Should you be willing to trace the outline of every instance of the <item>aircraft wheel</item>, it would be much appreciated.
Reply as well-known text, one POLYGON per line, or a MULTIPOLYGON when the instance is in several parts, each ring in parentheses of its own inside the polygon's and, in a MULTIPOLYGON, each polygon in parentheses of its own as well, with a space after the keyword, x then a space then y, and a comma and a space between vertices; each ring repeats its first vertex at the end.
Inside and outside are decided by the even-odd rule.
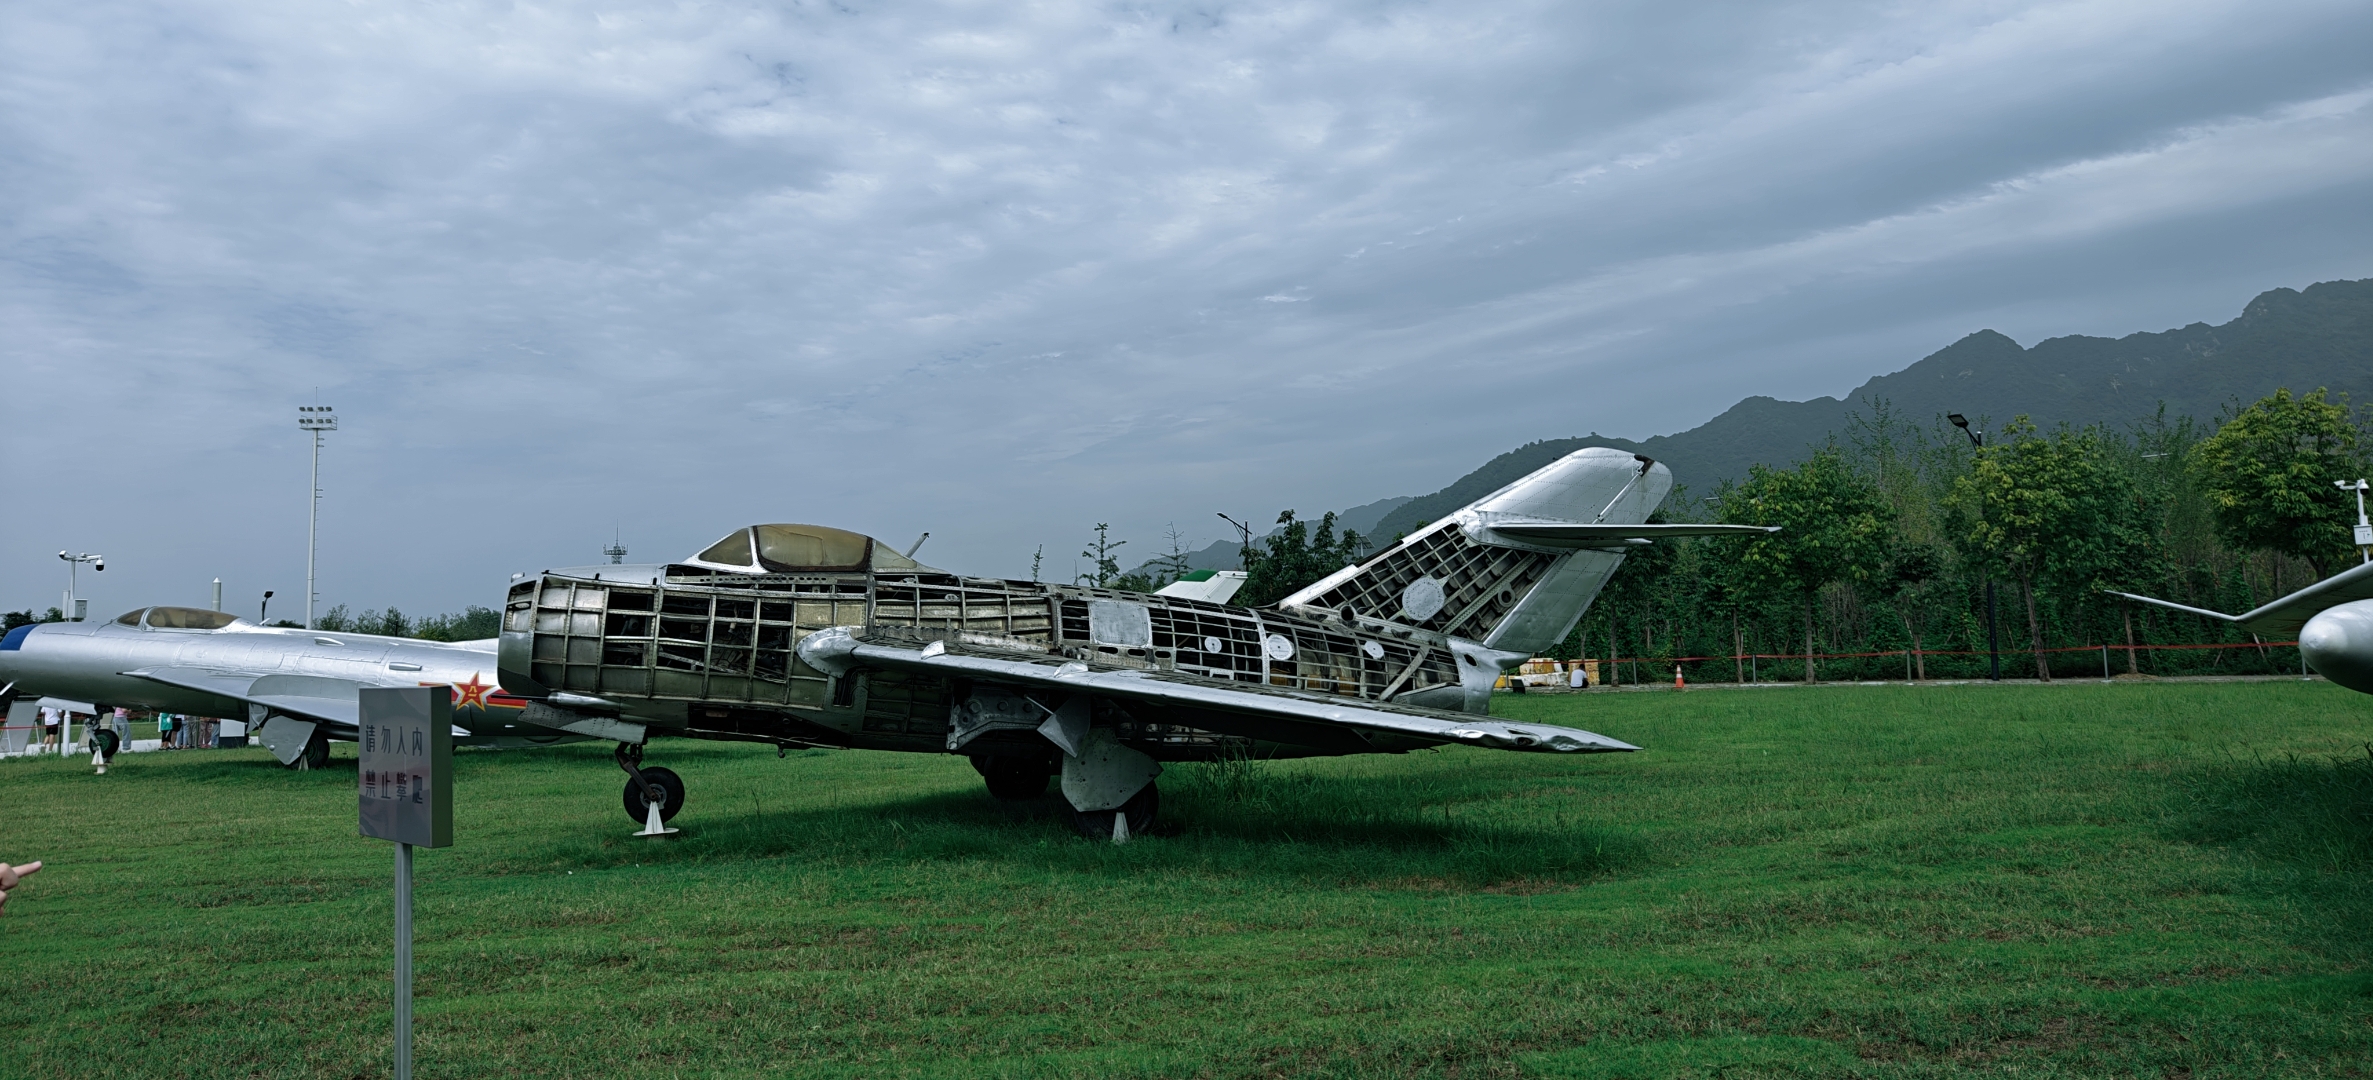
MULTIPOLYGON (((681 810, 686 798, 686 790, 681 778, 671 770, 663 767, 642 767, 640 771, 645 779, 659 786, 665 795, 660 808, 662 822, 670 820, 681 810)), ((630 819, 639 825, 646 823, 648 803, 643 787, 630 776, 624 789, 624 808, 630 819)))
POLYGON ((975 762, 992 796, 1004 801, 1025 801, 1039 798, 1046 794, 1053 774, 1040 763, 1000 758, 988 758, 985 764, 975 762))
POLYGON ((102 729, 94 734, 98 745, 97 749, 101 753, 103 760, 111 761, 117 754, 120 744, 119 737, 115 731, 102 729))
POLYGON ((1151 828, 1156 820, 1158 808, 1158 792, 1154 783, 1150 783, 1116 810, 1078 811, 1065 804, 1071 824, 1085 838, 1110 841, 1113 837, 1115 815, 1126 813, 1130 836, 1141 835, 1151 828))
POLYGON ((288 764, 286 768, 314 770, 326 768, 330 754, 329 740, 317 731, 310 739, 295 761, 288 764))

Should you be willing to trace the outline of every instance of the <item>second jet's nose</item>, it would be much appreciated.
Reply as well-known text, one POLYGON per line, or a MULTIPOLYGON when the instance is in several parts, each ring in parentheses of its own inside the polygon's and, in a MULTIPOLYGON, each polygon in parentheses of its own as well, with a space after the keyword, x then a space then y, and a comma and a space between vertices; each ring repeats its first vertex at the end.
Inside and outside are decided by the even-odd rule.
POLYGON ((2300 647, 2309 666, 2335 683, 2359 692, 2373 693, 2373 601, 2355 601, 2327 609, 2310 619, 2299 633, 2300 647))
POLYGON ((20 665, 16 662, 27 638, 35 632, 40 624, 27 624, 15 628, 0 636, 0 685, 12 682, 18 677, 20 665))

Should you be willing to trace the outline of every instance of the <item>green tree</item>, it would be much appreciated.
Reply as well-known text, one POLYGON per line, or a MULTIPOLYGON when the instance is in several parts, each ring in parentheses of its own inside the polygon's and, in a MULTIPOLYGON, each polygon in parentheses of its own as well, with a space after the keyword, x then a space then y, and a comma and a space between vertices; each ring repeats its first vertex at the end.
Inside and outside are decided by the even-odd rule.
POLYGON ((1737 579, 1750 591, 1791 601, 1801 613, 1805 647, 1805 682, 1816 680, 1814 622, 1818 592, 1832 583, 1868 580, 1882 568, 1896 515, 1878 487, 1851 467, 1835 445, 1820 449, 1793 469, 1779 470, 1756 464, 1745 482, 1726 489, 1719 500, 1724 523, 1781 526, 1779 533, 1728 541, 1737 579))
POLYGON ((1190 554, 1185 547, 1185 534, 1176 528, 1175 523, 1169 523, 1164 534, 1169 550, 1163 555, 1156 557, 1151 565, 1157 579, 1154 583, 1156 587, 1173 583, 1184 577, 1189 569, 1188 565, 1190 554))
POLYGON ((2326 567, 2345 557, 2352 546, 2353 507, 2333 481, 2358 479, 2366 471, 2358 430, 2345 403, 2327 402, 2325 388, 2295 399, 2286 387, 2226 417, 2215 432, 2192 449, 2189 465, 2212 506, 2221 539, 2235 549, 2272 551, 2305 559, 2320 580, 2326 567))
POLYGON ((1926 680, 1923 635, 1926 622, 1926 594, 1932 582, 1941 575, 1943 560, 1936 546, 1895 536, 1890 538, 1881 571, 1872 578, 1879 591, 1888 601, 1904 628, 1912 647, 1915 679, 1926 680))
POLYGON ((1280 529, 1246 547, 1242 553, 1247 579, 1234 602, 1251 607, 1271 605, 1361 558, 1366 544, 1356 532, 1335 533, 1335 515, 1330 511, 1323 516, 1315 533, 1289 509, 1276 518, 1280 529))
POLYGON ((1965 560, 2019 583, 2039 680, 2050 679, 2036 594, 2039 587, 2056 588, 2066 597, 2085 596, 2125 575, 2144 546, 2138 529, 2132 477, 2108 461, 2100 432, 2060 430, 2042 438, 2023 415, 1999 434, 2009 436, 1976 450, 1970 471, 1956 481, 1947 505, 1962 518, 1957 541, 1965 560))
POLYGON ((1109 540, 1109 523, 1099 523, 1093 527, 1097 538, 1090 547, 1082 552, 1080 557, 1091 560, 1093 572, 1077 575, 1075 583, 1107 588, 1122 575, 1115 552, 1128 541, 1109 540))
POLYGON ((490 608, 479 605, 469 605, 462 614, 450 614, 427 617, 418 621, 412 628, 413 635, 421 639, 435 641, 471 641, 497 637, 500 632, 500 613, 490 608))

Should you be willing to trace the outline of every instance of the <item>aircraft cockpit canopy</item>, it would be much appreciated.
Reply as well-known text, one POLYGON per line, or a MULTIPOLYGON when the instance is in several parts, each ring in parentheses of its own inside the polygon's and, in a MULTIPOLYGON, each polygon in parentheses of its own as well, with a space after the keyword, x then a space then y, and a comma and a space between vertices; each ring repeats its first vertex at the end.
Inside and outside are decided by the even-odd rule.
POLYGON ((155 606, 131 611, 118 617, 114 622, 128 626, 144 626, 153 629, 216 630, 237 622, 237 617, 223 612, 179 606, 155 606))
POLYGON ((757 573, 804 573, 914 570, 920 565, 870 537, 837 528, 800 524, 761 524, 735 530, 688 561, 692 565, 757 573))

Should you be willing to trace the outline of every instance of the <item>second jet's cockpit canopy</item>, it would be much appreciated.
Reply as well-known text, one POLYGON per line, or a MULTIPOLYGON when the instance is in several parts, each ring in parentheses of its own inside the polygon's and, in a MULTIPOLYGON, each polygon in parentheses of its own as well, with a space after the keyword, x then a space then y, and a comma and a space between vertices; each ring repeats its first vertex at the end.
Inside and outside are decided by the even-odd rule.
POLYGON ((144 626, 149 629, 216 630, 226 627, 237 621, 237 617, 223 612, 176 606, 156 606, 132 610, 118 617, 114 622, 127 626, 144 626))
POLYGON ((921 565, 863 534, 822 526, 799 524, 760 524, 736 530, 685 562, 701 567, 755 573, 889 572, 918 570, 921 565))

